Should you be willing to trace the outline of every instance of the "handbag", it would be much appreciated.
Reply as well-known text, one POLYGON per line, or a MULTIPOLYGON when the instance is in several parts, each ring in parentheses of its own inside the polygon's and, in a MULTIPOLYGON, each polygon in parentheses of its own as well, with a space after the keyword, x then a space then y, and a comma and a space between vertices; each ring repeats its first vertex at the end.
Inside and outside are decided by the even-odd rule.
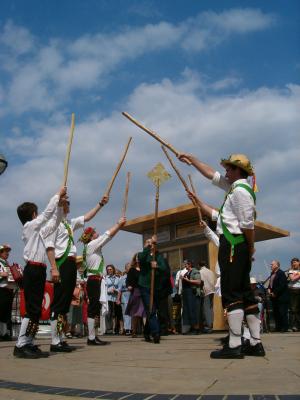
POLYGON ((20 265, 16 263, 11 264, 13 265, 8 265, 9 268, 12 276, 17 285, 21 288, 23 285, 23 271, 20 265))

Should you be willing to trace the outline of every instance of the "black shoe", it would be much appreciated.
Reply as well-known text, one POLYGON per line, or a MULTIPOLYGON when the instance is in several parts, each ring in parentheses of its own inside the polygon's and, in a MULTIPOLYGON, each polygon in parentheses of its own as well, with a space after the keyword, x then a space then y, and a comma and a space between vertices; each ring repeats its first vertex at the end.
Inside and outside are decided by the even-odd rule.
POLYGON ((150 335, 146 334, 144 334, 144 340, 147 342, 151 342, 152 341, 150 335))
POLYGON ((54 345, 50 344, 50 352, 63 352, 68 353, 72 352, 72 348, 65 342, 54 345))
POLYGON ((216 350, 212 352, 211 351, 210 357, 216 359, 240 359, 244 358, 244 354, 241 351, 241 346, 238 346, 234 348, 230 348, 229 346, 225 346, 220 350, 216 350))
POLYGON ((248 356, 264 357, 265 355, 265 351, 263 346, 261 342, 260 342, 253 346, 250 345, 250 341, 248 345, 248 342, 247 344, 243 349, 243 353, 248 356))
POLYGON ((202 333, 209 334, 213 333, 213 329, 208 327, 204 327, 202 331, 202 333))
POLYGON ((61 342, 62 346, 67 349, 71 351, 75 351, 76 349, 76 347, 74 346, 70 346, 66 341, 62 341, 64 342, 61 342))
POLYGON ((45 358, 49 357, 50 353, 48 352, 42 351, 37 345, 33 345, 31 344, 29 345, 28 345, 32 351, 36 353, 39 357, 40 358, 45 358))
POLYGON ((105 345, 108 343, 106 342, 98 341, 95 339, 92 340, 88 339, 87 340, 87 345, 94 346, 98 346, 105 345))
POLYGON ((192 329, 189 333, 191 335, 199 335, 200 334, 200 330, 196 329, 192 329))
POLYGON ((27 345, 23 345, 25 346, 19 347, 15 346, 14 349, 13 355, 18 358, 31 359, 36 359, 40 358, 38 354, 29 346, 27 345))
POLYGON ((100 339, 100 338, 96 336, 95 339, 95 341, 101 345, 108 345, 112 343, 109 341, 104 341, 100 339))
POLYGON ((158 335, 154 335, 153 337, 153 341, 155 344, 159 344, 160 342, 160 336, 158 335))

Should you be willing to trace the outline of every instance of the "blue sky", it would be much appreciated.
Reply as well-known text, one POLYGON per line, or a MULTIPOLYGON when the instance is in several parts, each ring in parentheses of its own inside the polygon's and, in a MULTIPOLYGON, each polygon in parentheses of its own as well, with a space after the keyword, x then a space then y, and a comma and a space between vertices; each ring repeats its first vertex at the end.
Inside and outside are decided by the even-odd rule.
MULTIPOLYGON (((119 113, 126 110, 184 151, 193 153, 216 168, 221 158, 235 152, 247 153, 255 165, 260 192, 258 196, 258 214, 260 220, 292 231, 290 238, 266 242, 257 246, 257 259, 254 265, 255 274, 266 275, 264 263, 278 257, 286 267, 293 256, 299 256, 299 108, 300 86, 299 27, 300 5, 298 1, 242 1, 75 1, 4 1, 0 5, 0 129, 1 149, 9 161, 9 168, 2 177, 1 200, 1 242, 9 242, 13 245, 12 259, 20 261, 22 252, 21 231, 15 211, 17 205, 24 200, 35 200, 42 208, 60 183, 71 112, 76 113, 76 128, 70 168, 69 189, 75 216, 91 208, 103 192, 128 136, 132 134, 134 143, 129 153, 126 165, 116 183, 110 203, 96 218, 95 223, 102 231, 118 219, 126 170, 133 172, 133 181, 127 218, 152 212, 152 188, 145 175, 159 160, 166 164, 158 146, 126 121, 119 113)), ((105 250, 107 261, 122 266, 140 245, 139 238, 122 232, 105 250)), ((160 208, 174 207, 187 201, 175 177, 163 190, 160 208)), ((224 196, 194 171, 194 179, 203 198, 217 206, 224 196)), ((179 165, 185 174, 191 171, 187 166, 179 165)))

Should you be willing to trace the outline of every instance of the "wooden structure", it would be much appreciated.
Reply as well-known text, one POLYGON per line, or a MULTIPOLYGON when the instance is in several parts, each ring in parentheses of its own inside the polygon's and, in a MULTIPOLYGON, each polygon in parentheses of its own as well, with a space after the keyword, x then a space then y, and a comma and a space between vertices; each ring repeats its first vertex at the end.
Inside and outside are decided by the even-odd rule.
MULTIPOLYGON (((214 271, 217 260, 218 250, 213 243, 209 242, 200 229, 198 222, 198 215, 197 208, 191 204, 185 204, 177 207, 165 210, 158 213, 158 249, 167 258, 172 271, 178 271, 181 267, 182 263, 184 259, 192 259, 196 265, 200 261, 205 261, 207 266, 214 271)), ((128 221, 122 230, 143 235, 143 241, 153 234, 154 214, 152 213, 128 221)), ((255 238, 256 242, 289 236, 289 232, 257 220, 255 223, 255 238)), ((220 299, 215 295, 214 311, 215 309, 214 326, 214 330, 221 330, 225 328, 225 324, 220 299)), ((206 221, 213 230, 215 230, 215 223, 206 221)))

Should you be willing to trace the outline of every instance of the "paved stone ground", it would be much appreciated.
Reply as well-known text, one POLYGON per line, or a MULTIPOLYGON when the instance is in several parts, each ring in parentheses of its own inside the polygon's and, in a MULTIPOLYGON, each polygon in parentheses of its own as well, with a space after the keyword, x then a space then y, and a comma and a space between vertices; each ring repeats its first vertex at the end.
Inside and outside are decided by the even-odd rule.
MULTIPOLYGON (((172 336, 164 337, 159 345, 144 342, 141 338, 134 339, 120 336, 108 337, 112 342, 110 346, 98 347, 86 346, 84 339, 73 339, 68 342, 79 347, 75 352, 51 355, 48 359, 29 360, 15 359, 12 354, 14 342, 0 342, 0 399, 41 400, 53 400, 77 398, 88 398, 140 400, 144 399, 159 400, 206 400, 241 400, 245 399, 258 400, 300 400, 300 333, 287 333, 285 334, 264 334, 263 341, 267 354, 264 358, 247 357, 242 360, 213 360, 209 358, 210 351, 218 347, 217 339, 223 334, 192 336, 172 336)), ((43 350, 48 350, 50 338, 41 338, 38 342, 43 350)))

